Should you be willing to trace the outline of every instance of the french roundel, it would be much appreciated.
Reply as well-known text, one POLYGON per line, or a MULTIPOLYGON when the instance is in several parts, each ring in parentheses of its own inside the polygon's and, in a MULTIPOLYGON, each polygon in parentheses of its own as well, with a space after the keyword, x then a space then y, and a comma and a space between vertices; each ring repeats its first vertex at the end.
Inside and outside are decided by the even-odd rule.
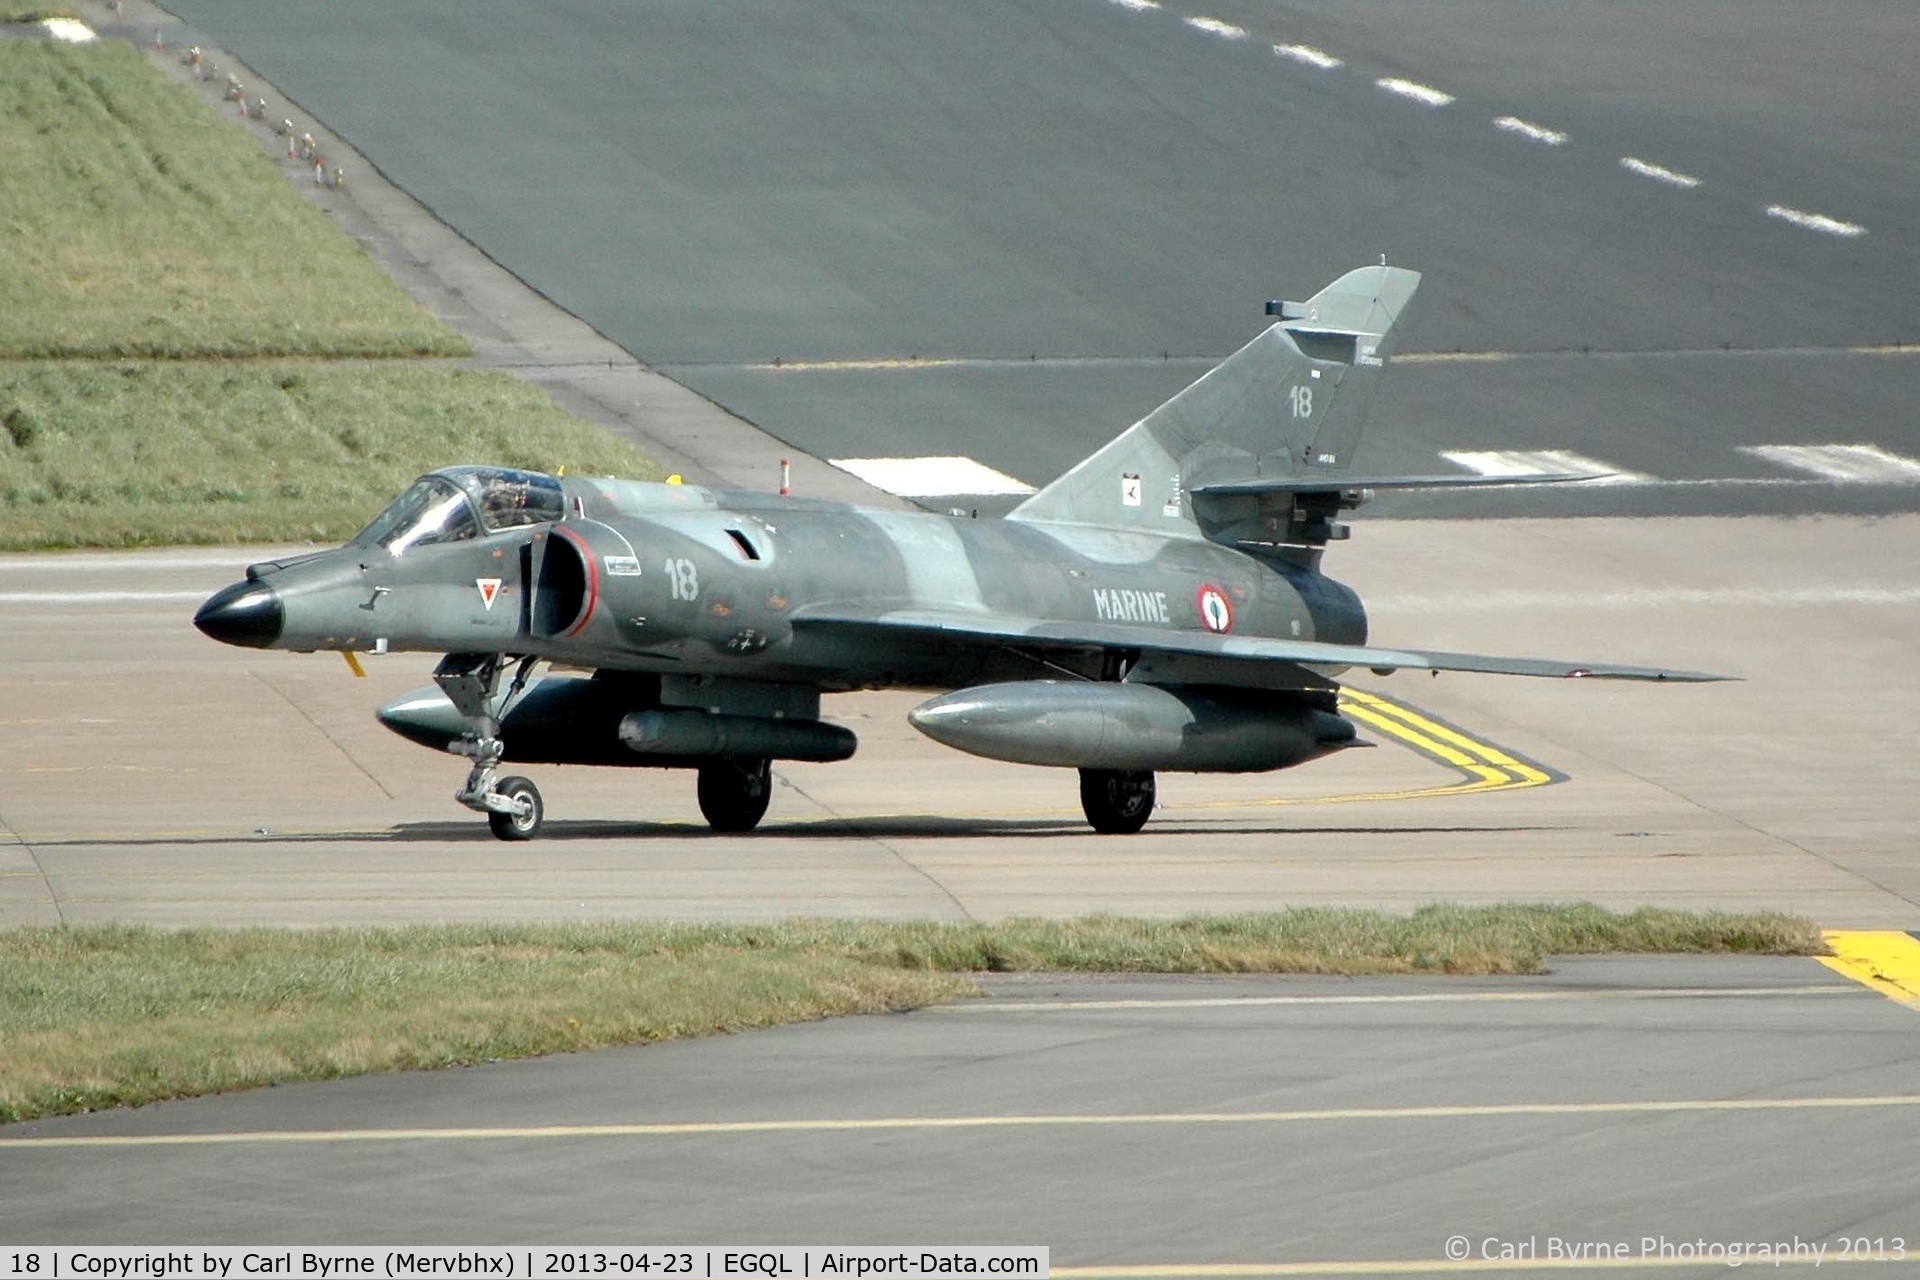
POLYGON ((1225 633, 1231 630, 1233 620, 1231 603, 1225 593, 1217 587, 1205 584, 1198 592, 1197 603, 1202 622, 1210 632, 1225 633))

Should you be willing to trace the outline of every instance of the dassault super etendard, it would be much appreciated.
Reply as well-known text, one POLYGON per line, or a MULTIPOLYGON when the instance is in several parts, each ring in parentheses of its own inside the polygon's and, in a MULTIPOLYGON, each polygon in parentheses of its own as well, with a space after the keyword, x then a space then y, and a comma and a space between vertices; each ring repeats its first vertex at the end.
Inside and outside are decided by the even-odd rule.
POLYGON ((749 831, 768 809, 772 760, 837 761, 854 755, 855 734, 820 717, 822 694, 890 686, 936 691, 910 717, 933 740, 992 759, 1077 769, 1086 818, 1098 832, 1136 832, 1153 810, 1156 771, 1271 771, 1300 764, 1357 742, 1335 699, 1347 668, 1691 681, 1718 677, 1655 668, 1368 647, 1366 617, 1354 592, 1319 571, 1325 545, 1348 532, 1335 518, 1379 489, 1566 480, 1568 476, 1362 476, 1349 469, 1370 399, 1419 274, 1381 264, 1349 272, 1304 303, 1269 303, 1275 321, 1241 350, 1000 520, 876 510, 755 493, 457 465, 422 477, 342 548, 257 565, 199 609, 196 625, 228 644, 278 649, 443 653, 434 684, 379 709, 382 722, 410 739, 472 759, 458 802, 485 813, 502 839, 532 838, 545 808, 530 780, 498 776, 503 762, 695 769, 700 810, 716 830, 749 831))

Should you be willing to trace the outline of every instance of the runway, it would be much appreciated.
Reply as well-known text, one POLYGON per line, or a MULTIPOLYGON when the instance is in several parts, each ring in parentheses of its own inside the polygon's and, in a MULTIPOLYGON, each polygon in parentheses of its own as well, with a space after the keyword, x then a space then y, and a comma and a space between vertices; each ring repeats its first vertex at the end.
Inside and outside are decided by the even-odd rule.
MULTIPOLYGON (((0 1136, 4 1215, 45 1237, 113 1244, 520 1242, 1047 1243, 1058 1275, 1435 1274, 1458 1235, 1474 1257, 1532 1240, 1545 1270, 1549 1243, 1819 1241, 1832 1261, 1839 1238, 1907 1239, 1920 1176, 1902 1156, 1916 1105, 1909 1066, 1915 1014, 1804 959, 1668 958, 1570 959, 1546 979, 990 978, 988 998, 924 1011, 458 1071, 306 1085, 17 1127, 0 1136)), ((1628 1269, 1677 1270, 1657 1248, 1628 1269)))
MULTIPOLYGON (((797 12, 759 0, 581 9, 484 0, 451 8, 360 0, 283 12, 231 0, 179 0, 177 11, 236 50, 452 226, 626 350, 803 452, 826 460, 961 455, 1026 485, 1043 485, 1259 331, 1268 298, 1301 296, 1380 253, 1426 277, 1357 468, 1374 474, 1529 467, 1512 455, 1556 454, 1551 470, 1609 472, 1629 484, 1382 501, 1382 511, 1427 516, 1913 512, 1919 489, 1920 238, 1912 203, 1920 152, 1896 122, 1920 107, 1901 55, 1911 22, 1899 0, 1857 0, 1813 13, 1685 0, 1650 22, 1634 8, 1560 0, 1513 13, 1503 4, 1048 0, 977 5, 832 3, 797 12)), ((995 510, 967 473, 905 495, 995 510)))

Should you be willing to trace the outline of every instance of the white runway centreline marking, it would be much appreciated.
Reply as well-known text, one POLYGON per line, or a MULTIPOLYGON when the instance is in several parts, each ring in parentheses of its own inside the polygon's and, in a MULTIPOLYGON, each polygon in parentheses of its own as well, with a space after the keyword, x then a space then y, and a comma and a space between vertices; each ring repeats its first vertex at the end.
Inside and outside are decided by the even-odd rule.
POLYGON ((1231 40, 1241 40, 1247 38, 1247 32, 1242 28, 1211 17, 1201 16, 1188 16, 1183 19, 1186 25, 1204 33, 1231 40))
POLYGON ((911 498, 955 495, 978 496, 1024 496, 1035 492, 1034 487, 967 457, 955 456, 829 459, 830 463, 895 496, 911 498))
POLYGON ((1283 45, 1275 44, 1272 51, 1280 57, 1323 70, 1336 69, 1344 65, 1341 60, 1313 47, 1295 44, 1283 45))
POLYGON ((27 605, 54 605, 145 603, 205 600, 210 593, 206 590, 184 591, 122 592, 92 591, 6 592, 0 594, 0 607, 27 605))
POLYGON ((1701 186, 1701 179, 1635 157, 1623 157, 1619 162, 1621 167, 1633 173, 1679 189, 1692 189, 1701 186))
POLYGON ((1807 587, 1626 588, 1602 591, 1507 590, 1449 594, 1395 595, 1370 592, 1367 603, 1370 612, 1378 615, 1469 612, 1512 613, 1546 609, 1634 611, 1677 606, 1710 607, 1825 608, 1837 606, 1910 607, 1920 604, 1920 586, 1862 584, 1807 587))
POLYGON ((1453 96, 1435 88, 1401 78, 1380 78, 1375 83, 1380 89, 1398 95, 1425 106, 1435 108, 1447 106, 1455 100, 1453 96))
POLYGON ((300 547, 288 549, 257 548, 221 553, 171 555, 137 552, 104 554, 82 551, 67 553, 0 556, 0 572, 57 570, 63 573, 78 571, 151 571, 212 568, 241 572, 250 564, 273 558, 309 554, 322 548, 300 547))
POLYGON ((1571 474, 1594 477, 1591 484, 1647 484, 1653 479, 1568 450, 1509 451, 1442 451, 1440 456, 1471 471, 1488 476, 1514 476, 1536 474, 1571 474))
POLYGON ((1840 238, 1856 238, 1865 234, 1867 229, 1863 226, 1822 215, 1775 204, 1767 207, 1766 212, 1768 216, 1808 230, 1840 238))
POLYGON ((1544 145, 1558 147, 1568 142, 1568 134, 1542 126, 1511 116, 1504 116, 1494 119, 1493 124, 1496 128, 1544 145))
POLYGON ((1740 451, 1776 464, 1839 483, 1850 484, 1920 484, 1920 460, 1892 453, 1873 445, 1799 445, 1741 446, 1740 451))
POLYGON ((1111 3, 1128 10, 1139 12, 1158 10, 1161 6, 1158 0, 1110 0, 1111 3))

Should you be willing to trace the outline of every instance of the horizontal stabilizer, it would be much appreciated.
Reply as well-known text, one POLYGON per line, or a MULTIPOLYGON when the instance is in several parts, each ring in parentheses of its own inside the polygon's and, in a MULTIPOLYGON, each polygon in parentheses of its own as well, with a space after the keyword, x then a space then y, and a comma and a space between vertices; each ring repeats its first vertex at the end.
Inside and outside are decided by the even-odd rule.
POLYGON ((1359 489, 1435 489, 1465 487, 1553 484, 1600 479, 1611 473, 1544 473, 1488 475, 1468 473, 1414 476, 1315 475, 1311 473, 1289 476, 1211 482, 1192 486, 1190 492, 1197 497, 1329 492, 1359 489))

